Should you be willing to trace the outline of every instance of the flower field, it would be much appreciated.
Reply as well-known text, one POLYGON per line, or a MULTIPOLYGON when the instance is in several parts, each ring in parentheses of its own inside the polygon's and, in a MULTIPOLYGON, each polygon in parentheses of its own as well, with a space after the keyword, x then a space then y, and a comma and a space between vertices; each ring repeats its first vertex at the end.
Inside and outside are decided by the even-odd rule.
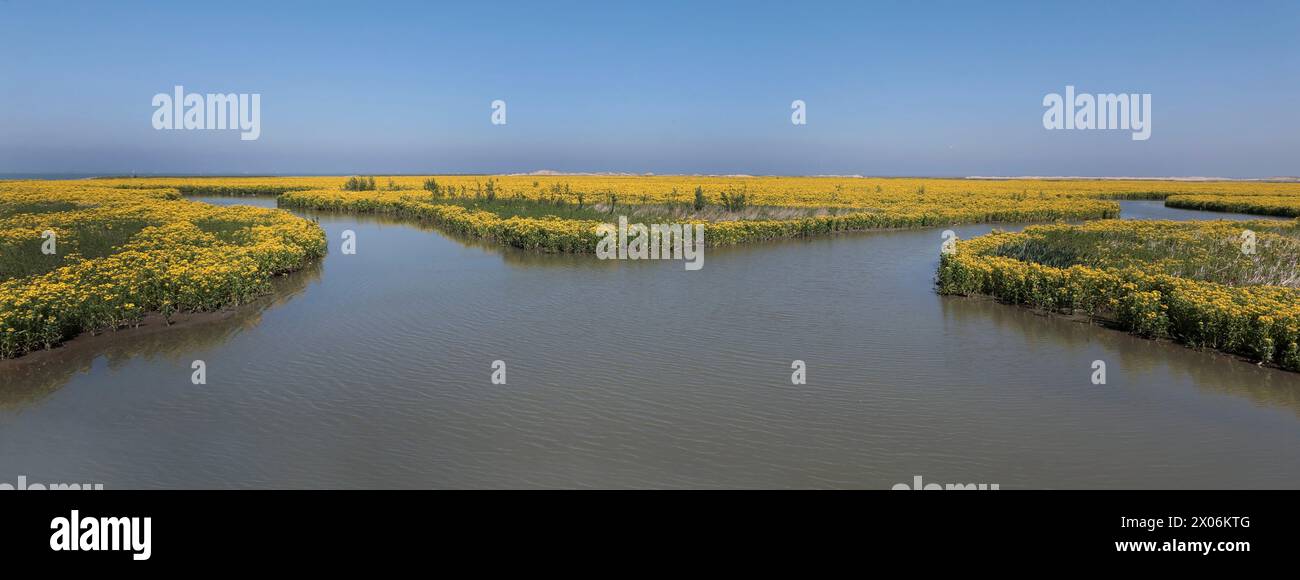
POLYGON ((153 182, 188 192, 225 195, 278 192, 281 207, 398 215, 429 221, 451 232, 488 239, 513 247, 558 252, 593 252, 598 238, 596 227, 625 214, 635 221, 706 223, 708 245, 723 245, 869 229, 927 227, 961 223, 1078 220, 1118 216, 1119 207, 1096 192, 1077 190, 1054 192, 1031 190, 1035 183, 988 188, 991 182, 936 180, 800 178, 642 177, 573 176, 555 177, 507 176, 435 176, 438 192, 428 190, 425 177, 380 178, 376 190, 350 191, 340 188, 340 178, 239 178, 212 180, 125 180, 112 183, 119 187, 143 187, 153 182))
POLYGON ((299 268, 325 253, 325 235, 317 225, 282 211, 247 207, 219 207, 181 200, 178 190, 168 187, 123 189, 97 181, 0 181, 0 358, 12 358, 34 350, 50 348, 78 334, 138 324, 147 313, 156 312, 168 317, 177 312, 206 311, 241 304, 268 290, 271 276, 299 268))
POLYGON ((1240 195, 1202 194, 1200 195, 1176 195, 1168 197, 1165 202, 1167 206, 1189 209, 1243 213, 1292 217, 1300 217, 1300 195, 1240 195))
POLYGON ((1215 349, 1294 371, 1300 371, 1300 284, 1296 271, 1300 260, 1300 226, 1293 222, 1126 222, 1107 220, 1076 226, 1055 225, 1030 227, 1019 233, 995 233, 959 243, 955 253, 942 256, 937 283, 942 294, 987 295, 1006 302, 1105 319, 1136 334, 1154 338, 1167 338, 1194 347, 1215 349), (1242 251, 1245 229, 1255 233, 1251 252, 1242 251))
MULTIPOLYGON (((723 245, 869 229, 927 227, 972 223, 1083 220, 1117 217, 1120 208, 1114 199, 1197 199, 1207 196, 1229 200, 1300 199, 1300 183, 1028 179, 1013 180, 816 177, 539 175, 463 176, 397 176, 372 179, 368 190, 345 190, 343 177, 153 178, 95 180, 105 186, 144 189, 167 186, 183 193, 218 195, 279 195, 281 206, 306 209, 386 213, 426 220, 450 231, 521 248, 558 252, 592 252, 596 242, 594 227, 626 214, 633 222, 707 223, 707 244, 723 245)), ((1263 205, 1224 206, 1225 210, 1276 213, 1263 205)))
MULTIPOLYGON (((560 200, 577 205, 581 195, 585 204, 605 203, 612 194, 620 205, 673 205, 692 204, 696 187, 700 188, 709 206, 721 205, 721 194, 745 193, 749 207, 768 207, 878 211, 894 209, 937 208, 960 209, 988 202, 1003 210, 1033 200, 1059 202, 1106 199, 1165 199, 1172 196, 1273 197, 1300 197, 1300 183, 1286 182, 1028 179, 999 180, 984 179, 735 176, 528 175, 377 176, 378 190, 388 190, 390 180, 395 190, 419 192, 430 177, 436 180, 445 198, 484 196, 488 180, 493 181, 496 197, 549 201, 560 200)), ((117 187, 173 187, 185 194, 235 195, 270 194, 306 190, 338 190, 346 178, 334 176, 311 177, 164 178, 106 179, 94 181, 117 187)))
MULTIPOLYGON (((280 206, 292 208, 390 214, 427 220, 455 233, 490 239, 502 244, 527 249, 560 252, 593 252, 600 237, 596 228, 606 222, 599 219, 564 219, 553 216, 531 217, 503 217, 491 211, 468 209, 462 205, 431 202, 423 196, 406 192, 350 192, 334 190, 309 190, 284 193, 279 198, 280 206)), ((854 212, 783 219, 746 219, 707 221, 686 212, 676 215, 645 214, 640 207, 610 212, 599 206, 609 216, 629 214, 647 221, 678 221, 707 224, 707 244, 726 245, 781 238, 816 236, 837 232, 885 228, 925 227, 972 222, 1009 221, 1044 221, 1056 219, 1115 216, 1119 210, 1110 202, 1082 200, 1072 207, 1054 207, 1048 204, 1030 203, 1001 210, 989 208, 950 209, 934 208, 901 208, 892 212, 854 212)))
POLYGON ((817 177, 532 175, 463 176, 398 176, 347 180, 341 177, 128 178, 69 181, 0 181, 0 358, 50 347, 78 333, 137 324, 146 313, 210 310, 242 303, 266 290, 271 275, 295 269, 324 253, 324 235, 316 225, 283 212, 238 206, 221 208, 181 200, 181 195, 276 195, 281 208, 387 214, 430 222, 447 231, 528 250, 592 253, 601 237, 597 228, 626 214, 633 223, 705 223, 707 244, 726 245, 872 229, 932 227, 971 223, 1105 220, 1081 226, 1042 226, 962 243, 959 257, 946 258, 940 270, 942 291, 959 294, 988 294, 1013 302, 1111 317, 1135 332, 1223 350, 1295 369, 1296 240, 1293 223, 1252 223, 1259 236, 1259 253, 1246 259, 1233 248, 1235 224, 1118 223, 1119 199, 1161 199, 1187 207, 1285 215, 1300 196, 1298 183, 1083 180, 990 180, 817 177), (45 230, 56 232, 59 251, 51 256, 40 251, 45 230))

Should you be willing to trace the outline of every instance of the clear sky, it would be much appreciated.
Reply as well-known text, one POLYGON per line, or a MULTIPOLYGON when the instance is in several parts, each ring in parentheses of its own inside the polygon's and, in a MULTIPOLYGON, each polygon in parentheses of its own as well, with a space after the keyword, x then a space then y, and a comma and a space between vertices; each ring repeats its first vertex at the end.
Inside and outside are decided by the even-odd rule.
POLYGON ((0 0, 0 172, 290 174, 582 171, 689 173, 922 175, 1181 175, 1251 177, 1300 174, 1300 2, 673 2, 660 0, 636 2, 87 2, 0 0), (1088 93, 1151 93, 1152 133, 1148 141, 1133 141, 1127 131, 1049 131, 1043 128, 1043 97, 1070 84, 1088 93), (154 131, 151 98, 178 85, 199 93, 260 93, 261 139, 241 142, 236 131, 154 131), (790 104, 795 98, 807 102, 807 125, 792 126, 790 104), (507 102, 507 124, 492 125, 490 103, 498 98, 507 102))

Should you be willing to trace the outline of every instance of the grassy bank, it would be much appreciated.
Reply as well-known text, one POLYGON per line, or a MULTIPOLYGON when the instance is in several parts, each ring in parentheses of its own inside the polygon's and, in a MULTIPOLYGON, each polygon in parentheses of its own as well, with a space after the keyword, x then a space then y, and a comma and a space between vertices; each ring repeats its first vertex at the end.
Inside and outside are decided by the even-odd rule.
POLYGON ((300 268, 325 252, 324 233, 317 225, 282 211, 245 207, 216 207, 182 200, 176 188, 125 189, 91 181, 68 182, 0 182, 0 358, 12 358, 33 350, 50 348, 78 334, 129 326, 153 311, 168 317, 177 312, 207 311, 240 304, 268 291, 271 276, 300 268))
MULTIPOLYGON (((747 216, 745 207, 802 208, 813 214, 835 210, 882 212, 943 208, 956 210, 988 205, 1001 212, 1028 200, 1060 201, 1068 206, 1072 200, 1143 199, 1159 200, 1175 196, 1300 196, 1300 183, 1268 182, 1041 179, 993 180, 910 178, 585 175, 450 175, 442 176, 376 176, 377 189, 422 192, 426 181, 435 180, 442 198, 487 198, 489 180, 496 199, 561 200, 571 205, 589 207, 596 205, 694 207, 698 188, 706 208, 725 208, 724 193, 729 200, 744 196, 743 206, 724 213, 747 216)), ((205 194, 278 193, 294 190, 337 190, 344 184, 346 176, 301 177, 155 178, 93 180, 107 185, 150 188, 165 187, 205 194)))
MULTIPOLYGON (((815 195, 799 188, 829 185, 812 178, 759 178, 722 185, 721 191, 689 186, 692 178, 674 178, 679 185, 666 192, 653 190, 651 182, 625 181, 619 189, 600 189, 599 181, 558 184, 505 187, 492 178, 479 180, 471 187, 444 177, 421 181, 418 187, 386 178, 360 186, 375 189, 348 190, 337 179, 332 187, 289 191, 279 197, 280 206, 304 209, 390 214, 426 220, 455 233, 490 239, 507 246, 556 252, 593 252, 599 238, 595 227, 626 215, 634 223, 705 223, 707 245, 728 245, 783 238, 818 236, 841 232, 877 229, 929 227, 966 223, 1077 220, 1116 217, 1120 210, 1114 201, 1045 193, 957 191, 945 193, 928 192, 923 183, 911 191, 886 192, 880 187, 854 193, 839 187, 815 195), (647 186, 644 190, 628 189, 639 184, 647 186)), ((978 187, 981 182, 964 182, 970 187, 978 187)))
POLYGON ((1296 195, 1178 195, 1167 198, 1165 202, 1167 206, 1187 209, 1293 217, 1300 217, 1300 194, 1296 195))
POLYGON ((1109 220, 1077 226, 1035 226, 1018 233, 997 233, 958 243, 956 253, 941 257, 937 287, 944 294, 991 296, 1005 302, 1105 319, 1135 334, 1153 338, 1167 338, 1194 347, 1214 349, 1300 372, 1300 280, 1296 277, 1300 256, 1300 228, 1293 222, 1124 222, 1109 220), (1253 232, 1253 252, 1245 251, 1245 230, 1253 232))
MULTIPOLYGON (((491 239, 508 246, 558 252, 593 252, 600 237, 596 232, 598 225, 615 221, 617 215, 627 215, 650 222, 667 217, 642 211, 638 206, 590 211, 576 219, 553 215, 554 208, 542 202, 524 201, 518 203, 533 206, 527 211, 520 211, 516 205, 509 211, 502 211, 500 202, 488 203, 472 200, 447 200, 401 191, 370 191, 308 190, 288 192, 279 197, 280 206, 305 209, 389 214, 427 220, 456 233, 491 239)), ((728 245, 783 238, 819 236, 840 232, 888 228, 929 227, 965 223, 1042 221, 1114 217, 1118 215, 1118 206, 1112 202, 1076 199, 1074 203, 1026 201, 1013 207, 914 208, 871 212, 862 211, 782 220, 742 219, 706 221, 690 213, 670 218, 676 221, 706 224, 706 242, 710 245, 728 245)))
MULTIPOLYGON (((971 223, 1073 221, 1117 217, 1119 209, 1116 199, 1175 199, 1211 195, 1230 199, 1265 196, 1300 199, 1300 183, 1115 180, 987 180, 825 177, 526 175, 483 176, 451 175, 347 178, 333 177, 167 178, 103 180, 108 185, 134 188, 167 186, 186 193, 223 195, 276 194, 283 206, 305 209, 383 213, 429 221, 449 231, 522 248, 556 252, 592 252, 596 243, 595 226, 627 215, 632 223, 704 223, 708 245, 726 245, 872 229, 931 227, 971 223)), ((1267 212, 1261 205, 1231 210, 1267 212)))

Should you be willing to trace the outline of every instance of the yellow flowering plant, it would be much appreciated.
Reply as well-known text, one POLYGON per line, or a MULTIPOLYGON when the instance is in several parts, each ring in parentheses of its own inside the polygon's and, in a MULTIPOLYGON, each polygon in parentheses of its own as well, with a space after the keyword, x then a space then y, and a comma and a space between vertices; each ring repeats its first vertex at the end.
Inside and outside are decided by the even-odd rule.
POLYGON ((955 252, 941 256, 937 287, 943 294, 991 296, 1005 302, 1106 319, 1136 334, 1154 338, 1168 338, 1194 347, 1211 348, 1300 372, 1300 280, 1296 276, 1300 258, 1300 226, 1295 222, 1145 222, 1105 220, 1079 225, 1032 226, 1019 233, 994 233, 958 243, 955 252), (1252 232, 1252 245, 1244 247, 1241 233, 1252 232))
POLYGON ((176 312, 205 311, 241 304, 269 290, 269 277, 296 269, 325 254, 324 232, 315 224, 282 211, 242 206, 222 207, 182 200, 176 188, 121 188, 96 180, 72 182, 0 182, 0 330, 0 358, 12 358, 33 350, 50 348, 77 334, 138 324, 147 313, 157 312, 169 317, 176 312))

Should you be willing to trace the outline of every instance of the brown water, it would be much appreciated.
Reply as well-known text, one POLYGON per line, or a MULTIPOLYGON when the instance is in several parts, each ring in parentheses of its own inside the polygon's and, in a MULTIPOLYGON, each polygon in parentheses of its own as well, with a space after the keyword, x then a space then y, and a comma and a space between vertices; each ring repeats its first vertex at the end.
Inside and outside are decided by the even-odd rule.
MULTIPOLYGON (((978 299, 943 297, 933 293, 940 230, 878 232, 707 251, 704 270, 687 273, 680 262, 601 262, 589 256, 540 255, 455 240, 428 229, 374 218, 317 215, 331 239, 331 253, 318 267, 281 279, 276 295, 221 320, 153 333, 125 332, 73 345, 0 372, 0 481, 99 482, 110 488, 343 487, 888 487, 921 474, 927 482, 988 482, 1004 488, 1294 488, 1300 479, 1300 375, 978 299), (357 255, 337 251, 342 230, 357 232, 357 255), (807 361, 807 385, 791 385, 791 360, 807 361), (191 385, 191 361, 206 361, 208 385, 191 385), (1092 385, 1093 360, 1107 361, 1108 385, 1092 385), (507 385, 491 384, 492 360, 507 363, 507 385)), ((1165 208, 1157 202, 1124 202, 1125 216, 1170 219, 1241 217, 1165 208)), ((986 232, 989 226, 953 227, 963 239, 986 232)), ((274 205, 274 200, 204 200, 274 205)))

